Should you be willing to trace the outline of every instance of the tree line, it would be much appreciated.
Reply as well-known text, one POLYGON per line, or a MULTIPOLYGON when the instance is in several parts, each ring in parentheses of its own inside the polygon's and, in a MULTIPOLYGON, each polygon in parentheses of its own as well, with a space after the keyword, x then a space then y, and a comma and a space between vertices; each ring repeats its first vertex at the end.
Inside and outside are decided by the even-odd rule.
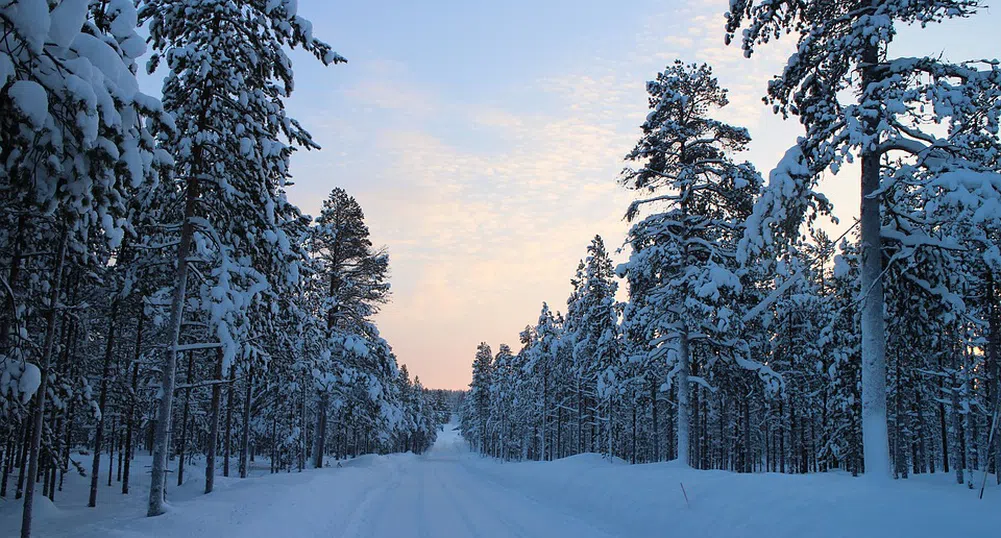
POLYGON ((635 463, 673 460, 701 469, 801 473, 838 469, 886 477, 942 471, 973 487, 981 472, 999 472, 1001 441, 997 432, 1001 381, 1001 314, 998 289, 1001 176, 1001 69, 997 60, 952 63, 940 58, 893 57, 890 45, 899 25, 915 27, 973 15, 984 6, 975 0, 925 2, 828 0, 762 2, 734 0, 726 17, 726 43, 736 40, 747 57, 776 38, 799 40, 782 73, 769 81, 764 100, 777 114, 798 120, 804 131, 765 180, 752 164, 737 158, 752 140, 747 129, 725 122, 728 95, 709 66, 674 62, 647 84, 649 112, 619 183, 637 193, 627 210, 629 260, 615 268, 601 238, 595 236, 575 274, 564 314, 543 305, 539 318, 522 332, 517 353, 504 344, 495 355, 485 342, 476 350, 469 395, 462 406, 462 428, 472 448, 500 458, 548 460, 595 451, 635 463), (841 237, 830 237, 820 223, 831 216, 832 204, 816 187, 826 173, 861 181, 861 217, 840 227, 841 237), (617 301, 618 283, 625 284, 628 300, 617 301))
POLYGON ((449 417, 447 394, 428 390, 402 366, 372 320, 389 297, 389 255, 372 244, 360 204, 340 187, 333 190, 315 219, 288 201, 290 159, 296 149, 320 149, 307 132, 284 108, 294 83, 288 49, 300 47, 325 66, 346 61, 316 37, 292 0, 12 0, 0 4, 0 264, 0 496, 24 499, 21 536, 29 537, 36 491, 54 500, 68 472, 90 477, 89 505, 93 507, 115 479, 128 495, 136 451, 147 449, 152 455, 148 516, 162 514, 169 482, 184 483, 185 463, 204 458, 205 493, 212 492, 215 475, 247 477, 255 457, 266 456, 272 472, 324 466, 324 457, 425 450, 449 417), (165 72, 161 100, 140 93, 136 75, 148 45, 151 53, 145 70, 165 72))

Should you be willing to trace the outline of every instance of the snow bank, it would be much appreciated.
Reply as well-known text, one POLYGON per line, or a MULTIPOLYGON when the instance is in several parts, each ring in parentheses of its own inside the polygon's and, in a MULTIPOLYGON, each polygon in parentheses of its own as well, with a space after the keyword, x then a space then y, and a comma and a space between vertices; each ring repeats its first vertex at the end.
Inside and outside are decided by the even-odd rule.
POLYGON ((906 536, 912 537, 992 535, 1001 525, 1001 488, 989 485, 983 501, 977 499, 977 492, 955 484, 954 474, 919 475, 910 479, 875 483, 840 473, 802 475, 768 474, 742 474, 720 471, 701 471, 682 467, 675 462, 638 465, 616 465, 592 453, 553 462, 531 462, 501 465, 491 460, 473 459, 463 462, 501 487, 518 489, 535 501, 548 504, 555 510, 577 514, 608 533, 621 536, 685 536, 791 538, 906 536))

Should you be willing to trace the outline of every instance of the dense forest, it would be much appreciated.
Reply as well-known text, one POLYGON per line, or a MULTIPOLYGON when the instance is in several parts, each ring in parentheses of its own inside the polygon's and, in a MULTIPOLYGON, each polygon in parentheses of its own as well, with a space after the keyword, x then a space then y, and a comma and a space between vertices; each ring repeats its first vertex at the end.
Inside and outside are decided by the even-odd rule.
MULTIPOLYGON (((842 472, 884 479, 936 472, 972 489, 1001 471, 1001 62, 896 56, 891 44, 899 31, 977 15, 981 0, 730 0, 722 40, 748 59, 780 38, 798 45, 762 92, 774 113, 803 127, 799 137, 767 175, 740 156, 752 143, 751 132, 730 120, 730 97, 710 65, 675 61, 647 82, 647 115, 617 183, 635 197, 622 211, 630 229, 619 253, 595 235, 570 280, 572 290, 561 312, 546 303, 520 334, 518 346, 477 347, 469 392, 430 390, 400 362, 374 320, 390 299, 390 251, 374 244, 362 207, 333 177, 318 215, 307 215, 289 200, 295 151, 319 151, 319 145, 285 107, 294 88, 292 49, 318 70, 348 61, 317 37, 293 0, 0 0, 0 498, 16 500, 22 538, 32 535, 33 507, 61 496, 65 482, 87 480, 87 505, 142 496, 146 516, 161 516, 192 472, 204 473, 195 502, 214 491, 218 477, 247 478, 254 472, 325 478, 286 504, 299 524, 313 519, 292 509, 337 498, 316 534, 399 523, 424 535, 521 533, 519 524, 569 532, 536 497, 516 496, 499 481, 503 462, 468 456, 471 449, 502 460, 553 460, 590 452, 637 463, 677 460, 684 477, 709 475, 690 468, 783 473, 842 472), (838 222, 820 180, 859 183, 859 218, 838 222), (157 97, 140 91, 140 69, 163 84, 157 97), (406 498, 407 517, 370 510, 406 498), (499 518, 496 506, 519 508, 522 522, 499 518), (450 427, 437 439, 457 409, 462 437, 450 427), (488 494, 507 502, 486 507, 477 501, 488 494)), ((237 502, 242 525, 273 482, 262 481, 237 502)), ((527 464, 509 476, 559 465, 527 464)))
POLYGON ((971 16, 982 6, 976 1, 879 2, 859 1, 763 2, 732 0, 724 37, 748 57, 782 34, 795 35, 799 47, 763 91, 774 112, 803 126, 803 133, 765 180, 753 164, 738 159, 751 140, 746 128, 726 122, 728 95, 708 65, 672 63, 647 84, 649 112, 619 181, 637 197, 623 212, 632 225, 623 249, 629 260, 615 267, 603 239, 595 236, 574 275, 564 314, 543 303, 541 314, 520 335, 520 348, 478 346, 472 368, 472 382, 462 410, 462 429, 472 448, 499 458, 549 460, 594 451, 636 463, 674 460, 701 469, 796 473, 844 470, 854 474, 906 478, 912 474, 946 472, 972 487, 1001 464, 998 412, 1001 395, 1001 307, 999 303, 1001 200, 1001 67, 996 60, 951 63, 939 58, 892 57, 888 46, 899 28, 971 16), (860 217, 852 223, 833 220, 831 203, 817 188, 821 177, 835 175, 832 180, 861 182, 860 217))
POLYGON ((55 498, 68 472, 90 476, 90 507, 99 502, 99 482, 117 477, 122 494, 149 495, 149 516, 163 513, 167 482, 183 482, 186 460, 204 458, 205 493, 212 491, 215 474, 245 476, 254 457, 266 456, 273 472, 324 466, 324 457, 425 450, 449 415, 446 393, 429 391, 403 367, 371 319, 389 298, 389 253, 373 246, 360 204, 345 191, 335 187, 316 218, 305 215, 286 198, 293 151, 319 149, 301 125, 286 114, 285 101, 294 87, 288 48, 302 48, 325 66, 346 61, 313 36, 310 23, 296 13, 296 1, 19 0, 0 2, 0 252, 0 474, 0 496, 24 499, 22 536, 29 536, 34 495, 55 498), (148 72, 165 71, 162 101, 139 92, 137 61, 149 44, 148 72), (139 449, 153 453, 151 490, 130 493, 130 464, 139 449))

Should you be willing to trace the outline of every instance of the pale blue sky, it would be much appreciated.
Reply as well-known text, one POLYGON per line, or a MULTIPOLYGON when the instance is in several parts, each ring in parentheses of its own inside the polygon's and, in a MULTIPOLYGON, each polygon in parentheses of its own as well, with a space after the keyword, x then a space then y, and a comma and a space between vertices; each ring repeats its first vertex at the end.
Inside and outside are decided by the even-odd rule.
MULTIPOLYGON (((303 54, 295 53, 296 89, 288 108, 312 133, 323 151, 295 154, 292 169, 297 185, 290 190, 290 199, 312 215, 331 188, 341 185, 362 203, 375 241, 390 248, 394 299, 377 318, 383 333, 403 362, 431 388, 465 388, 477 342, 485 340, 495 349, 501 341, 518 348, 518 331, 537 319, 542 300, 564 311, 568 282, 591 237, 602 233, 611 249, 620 246, 627 227, 621 220, 630 196, 615 181, 646 113, 644 84, 673 59, 710 62, 731 92, 731 105, 721 117, 749 128, 755 141, 746 157, 766 173, 799 132, 795 122, 782 122, 760 103, 767 79, 779 71, 792 43, 788 40, 762 48, 753 60, 744 60, 738 47, 723 47, 723 16, 729 2, 517 0, 485 2, 451 0, 342 2, 299 0, 299 13, 313 22, 314 32, 350 61, 327 69, 303 54)), ((918 33, 906 32, 897 40, 895 54, 942 53, 953 60, 1001 56, 1001 9, 995 8, 974 19, 918 33)), ((827 191, 846 220, 857 211, 857 187, 851 176, 832 180, 827 191)))

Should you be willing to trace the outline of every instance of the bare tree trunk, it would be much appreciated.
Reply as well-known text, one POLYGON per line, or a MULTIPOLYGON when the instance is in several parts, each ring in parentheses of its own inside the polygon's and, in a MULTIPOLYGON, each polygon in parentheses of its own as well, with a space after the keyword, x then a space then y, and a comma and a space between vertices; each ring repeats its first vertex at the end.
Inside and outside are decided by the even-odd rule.
POLYGON ((70 452, 72 444, 73 421, 75 414, 75 401, 71 401, 68 407, 66 421, 65 433, 63 451, 63 465, 60 474, 58 489, 62 491, 65 475, 68 470, 70 462, 70 452))
MULTIPOLYGON (((945 404, 940 398, 938 407, 940 423, 940 436, 942 444, 943 470, 946 474, 950 472, 949 457, 950 457, 949 442, 945 404)), ((939 391, 944 393, 944 381, 939 377, 939 391)), ((941 367, 941 359, 940 364, 941 367)))
MULTIPOLYGON (((993 373, 992 387, 993 397, 987 399, 995 405, 994 413, 998 413, 997 408, 1001 403, 1001 306, 999 302, 997 287, 993 270, 988 270, 987 275, 988 331, 987 358, 989 366, 993 373)), ((988 455, 993 449, 994 453, 994 467, 997 483, 1001 485, 1001 435, 995 435, 993 447, 987 446, 988 455)))
POLYGON ((307 452, 307 398, 308 392, 307 385, 303 382, 302 389, 302 395, 300 403, 300 424, 301 428, 299 444, 299 453, 298 467, 299 473, 303 471, 306 464, 307 452))
POLYGON ((167 347, 162 368, 162 374, 159 403, 154 435, 150 490, 147 516, 156 516, 163 513, 164 509, 168 446, 171 428, 173 396, 177 358, 186 289, 189 256, 194 229, 193 221, 198 195, 198 187, 196 181, 192 180, 187 183, 186 203, 177 254, 176 269, 169 321, 167 326, 168 332, 167 347))
POLYGON ((577 383, 577 454, 583 453, 584 449, 583 418, 583 400, 581 380, 578 378, 577 383))
POLYGON ((185 462, 187 443, 188 422, 191 391, 191 386, 194 380, 193 376, 194 362, 194 351, 188 351, 187 380, 186 382, 188 386, 185 390, 185 395, 182 413, 182 419, 181 423, 182 429, 178 445, 178 452, 179 458, 177 470, 177 485, 181 486, 183 483, 185 462))
POLYGON ((230 473, 230 466, 232 439, 232 421, 234 401, 234 388, 235 382, 234 367, 231 363, 229 370, 229 381, 227 389, 227 403, 224 448, 223 476, 228 477, 230 473))
POLYGON ((251 404, 254 369, 251 364, 247 376, 244 409, 242 420, 242 436, 240 452, 239 471, 241 478, 246 478, 249 472, 248 465, 248 460, 250 437, 250 424, 251 404))
POLYGON ((563 404, 561 401, 558 406, 557 415, 556 444, 556 458, 562 458, 563 456, 562 432, 563 422, 563 404))
POLYGON ((651 406, 653 458, 654 462, 661 462, 659 427, 658 414, 658 401, 657 396, 659 388, 656 379, 652 379, 650 391, 651 395, 651 406))
POLYGON ((319 396, 315 430, 314 431, 313 464, 313 468, 322 468, 326 439, 327 414, 327 410, 329 398, 327 393, 324 390, 319 396))
POLYGON ((61 225, 58 249, 53 274, 54 281, 49 293, 48 311, 46 315, 46 330, 40 362, 40 382, 35 397, 35 407, 33 421, 33 427, 29 451, 27 481, 25 485, 22 517, 21 538, 29 538, 31 533, 32 514, 35 480, 39 470, 39 457, 48 384, 48 374, 56 336, 56 316, 60 291, 62 287, 62 279, 65 262, 68 238, 68 230, 61 225))
POLYGON ((124 473, 122 484, 122 494, 129 494, 131 461, 133 456, 133 437, 134 425, 136 417, 136 404, 138 397, 138 381, 139 363, 141 355, 141 346, 144 317, 142 301, 140 299, 136 338, 133 359, 131 385, 130 403, 126 433, 125 450, 125 464, 124 473))
POLYGON ((637 413, 636 411, 637 403, 638 402, 634 401, 632 407, 632 428, 631 451, 631 463, 636 465, 637 461, 637 424, 636 417, 637 413))
POLYGON ((111 487, 112 483, 115 451, 116 441, 116 429, 117 425, 116 418, 112 416, 112 420, 109 440, 107 444, 108 448, 109 463, 108 464, 108 477, 107 486, 111 487))
POLYGON ((685 467, 690 466, 690 428, 689 419, 690 415, 689 388, 690 354, 687 329, 683 329, 680 336, 678 361, 680 361, 676 378, 678 405, 677 436, 677 447, 678 461, 685 467))
POLYGON ((119 309, 119 302, 117 298, 112 301, 108 332, 103 363, 99 397, 99 408, 101 415, 98 420, 95 431, 94 452, 92 462, 90 491, 88 503, 88 507, 96 507, 101 452, 103 441, 105 417, 107 410, 106 406, 107 398, 107 388, 111 362, 114 351, 116 327, 119 309))
MULTIPOLYGON (((123 463, 124 441, 118 436, 117 429, 118 426, 116 417, 116 427, 112 430, 116 432, 115 434, 118 439, 118 461, 116 481, 121 482, 122 480, 123 463)), ((109 476, 109 486, 111 486, 110 475, 109 476)))
POLYGON ((18 432, 23 431, 24 427, 22 424, 15 434, 12 430, 12 435, 9 436, 5 447, 2 474, 2 479, 0 479, 0 497, 6 498, 10 473, 13 468, 14 455, 17 447, 16 439, 23 436, 18 432))
POLYGON ((205 493, 207 494, 212 492, 214 486, 215 466, 215 461, 220 422, 221 395, 223 378, 223 353, 220 348, 217 352, 217 357, 214 374, 215 382, 212 388, 211 405, 211 423, 206 456, 205 479, 205 493))
POLYGON ((965 465, 962 461, 963 444, 962 440, 963 436, 962 426, 960 413, 959 390, 955 374, 953 372, 951 380, 951 405, 952 433, 955 439, 953 444, 954 452, 953 462, 955 467, 957 484, 964 484, 964 471, 965 465))
POLYGON ((277 431, 277 413, 273 411, 272 416, 271 442, 270 469, 272 474, 278 472, 278 449, 276 441, 277 431))
POLYGON ((934 458, 929 455, 926 438, 928 433, 924 412, 924 406, 921 397, 921 386, 920 384, 914 390, 915 396, 914 407, 916 414, 918 429, 917 444, 918 442, 918 461, 914 462, 917 469, 919 465, 923 472, 927 471, 933 473, 935 473, 934 458))

